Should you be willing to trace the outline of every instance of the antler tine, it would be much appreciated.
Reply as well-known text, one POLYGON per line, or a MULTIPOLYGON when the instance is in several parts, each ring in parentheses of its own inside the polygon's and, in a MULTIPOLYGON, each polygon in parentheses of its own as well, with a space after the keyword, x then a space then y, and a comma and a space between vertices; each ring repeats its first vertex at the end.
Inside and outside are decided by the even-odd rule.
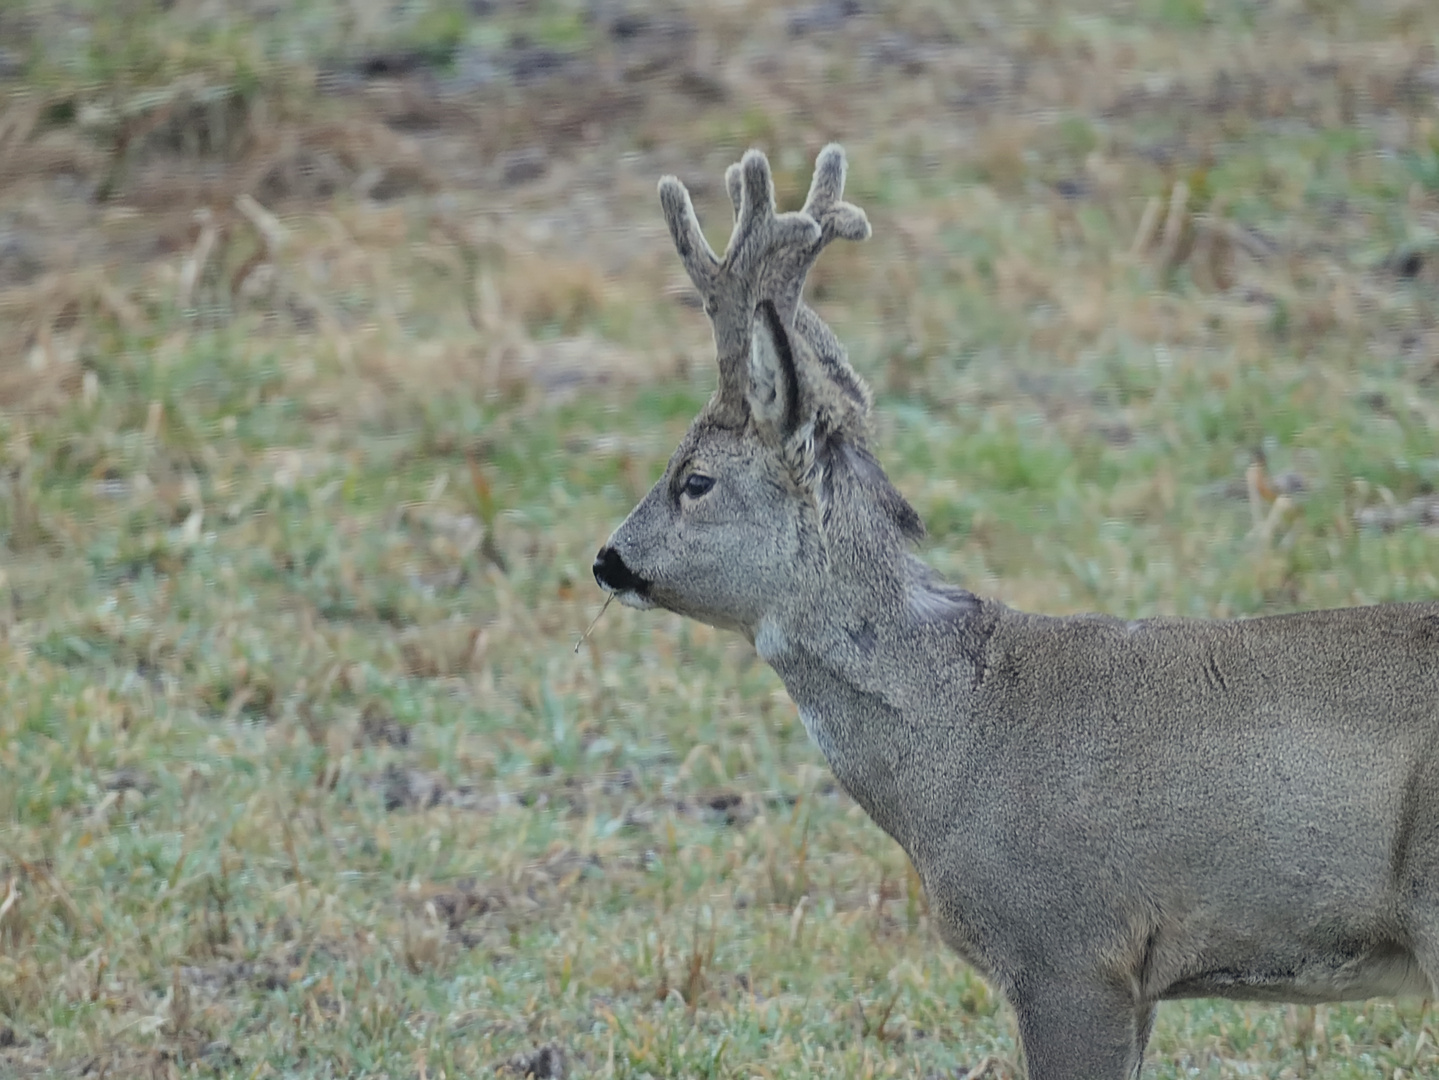
POLYGON ((737 221, 742 209, 742 191, 741 168, 740 162, 736 162, 727 167, 725 174, 725 184, 737 221))
MULTIPOLYGON (((846 158, 842 146, 830 142, 817 156, 810 189, 801 213, 809 215, 820 224, 820 237, 811 260, 836 237, 860 242, 871 237, 871 228, 863 209, 842 200, 847 168, 846 158)), ((796 332, 807 341, 834 385, 844 392, 850 408, 863 426, 869 411, 870 396, 864 381, 849 364, 846 351, 833 332, 801 298, 797 297, 793 325, 796 332)))
POLYGON ((697 289, 707 297, 713 291, 720 263, 700 228, 689 193, 681 181, 670 174, 660 180, 658 189, 664 216, 677 251, 687 272, 697 289))
MULTIPOLYGON (((743 225, 749 217, 766 217, 774 214, 776 204, 772 176, 766 156, 758 149, 749 149, 739 163, 739 183, 741 194, 740 210, 737 215, 737 227, 743 225)), ((727 188, 729 183, 729 169, 726 178, 727 188)))
POLYGON ((853 204, 842 200, 847 168, 847 163, 843 149, 838 143, 829 143, 818 155, 809 193, 802 210, 819 222, 822 231, 821 246, 836 238, 859 241, 870 238, 871 229, 864 211, 853 204))

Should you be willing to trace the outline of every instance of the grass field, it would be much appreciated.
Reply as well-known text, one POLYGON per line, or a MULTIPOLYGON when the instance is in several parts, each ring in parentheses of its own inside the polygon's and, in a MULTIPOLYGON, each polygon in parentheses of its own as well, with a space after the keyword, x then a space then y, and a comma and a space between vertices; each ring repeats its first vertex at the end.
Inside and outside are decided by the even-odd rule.
MULTIPOLYGON (((1034 611, 1225 615, 1439 596, 1439 8, 1427 0, 1197 0, 693 2, 14 0, 0 19, 0 1076, 459 1077, 530 1071, 539 1077, 1018 1077, 1013 1016, 980 979, 938 944, 907 860, 834 786, 779 683, 743 642, 669 616, 611 609, 577 654, 573 645, 602 600, 588 573, 595 550, 653 480, 714 382, 711 341, 662 224, 653 185, 667 171, 689 183, 714 243, 728 234, 722 170, 752 144, 769 152, 784 206, 798 205, 819 146, 841 139, 875 239, 827 251, 808 292, 877 391, 881 460, 929 524, 928 561, 973 590, 1034 611)), ((1145 1076, 1391 1078, 1439 1074, 1434 1012, 1419 1002, 1299 1009, 1198 1002, 1161 1008, 1145 1076)))

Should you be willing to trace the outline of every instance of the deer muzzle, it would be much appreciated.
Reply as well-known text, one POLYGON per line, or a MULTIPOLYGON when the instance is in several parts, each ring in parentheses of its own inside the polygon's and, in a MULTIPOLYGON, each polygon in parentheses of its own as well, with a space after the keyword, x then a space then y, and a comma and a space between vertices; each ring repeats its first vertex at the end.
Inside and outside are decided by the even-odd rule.
POLYGON ((625 562, 618 549, 612 544, 607 544, 598 553, 593 564, 593 574, 598 585, 606 591, 617 595, 622 603, 641 602, 636 606, 648 606, 648 596, 651 586, 650 582, 630 569, 625 562))

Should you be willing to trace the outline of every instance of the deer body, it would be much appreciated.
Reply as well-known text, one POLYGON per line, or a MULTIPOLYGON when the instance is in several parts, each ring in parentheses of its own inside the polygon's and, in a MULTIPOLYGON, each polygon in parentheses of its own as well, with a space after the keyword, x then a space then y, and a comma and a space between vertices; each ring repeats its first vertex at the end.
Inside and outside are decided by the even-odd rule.
POLYGON ((595 559, 596 580, 633 607, 662 606, 744 634, 779 675, 841 785, 908 854, 924 881, 941 936, 994 982, 1016 1008, 1031 1080, 1116 1080, 1137 1075, 1156 1001, 1196 995, 1314 1003, 1382 995, 1432 995, 1439 987, 1439 603, 1379 606, 1230 621, 1050 617, 1020 613, 942 582, 907 549, 923 528, 867 449, 869 398, 833 336, 799 298, 805 271, 829 238, 868 235, 862 213, 842 201, 843 156, 827 147, 804 211, 775 217, 767 164, 753 151, 727 177, 738 225, 723 263, 710 254, 677 181, 660 188, 673 236, 715 322, 721 387, 675 452, 666 473, 595 559))

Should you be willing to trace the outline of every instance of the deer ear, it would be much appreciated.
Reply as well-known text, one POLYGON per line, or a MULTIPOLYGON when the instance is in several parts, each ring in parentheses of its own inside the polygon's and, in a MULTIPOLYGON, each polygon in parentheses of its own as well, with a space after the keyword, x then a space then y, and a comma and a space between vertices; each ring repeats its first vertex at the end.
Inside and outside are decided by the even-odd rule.
POLYGON ((758 306, 752 328, 747 397, 751 413, 757 423, 772 434, 780 445, 785 445, 796 434, 804 420, 801 410, 800 380, 795 352, 796 343, 786 329, 774 303, 765 299, 758 306))

